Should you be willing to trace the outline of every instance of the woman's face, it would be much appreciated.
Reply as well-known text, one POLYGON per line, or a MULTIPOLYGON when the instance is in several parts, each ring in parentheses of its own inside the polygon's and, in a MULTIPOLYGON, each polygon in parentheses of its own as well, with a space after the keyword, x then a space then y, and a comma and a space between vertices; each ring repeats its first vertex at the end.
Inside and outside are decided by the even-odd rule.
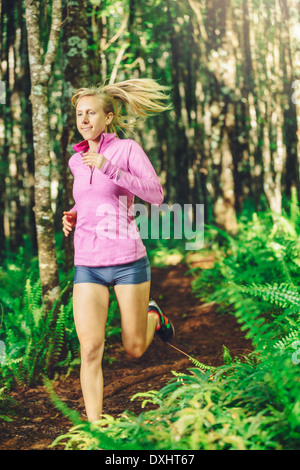
POLYGON ((102 107, 101 100, 94 96, 84 96, 78 101, 76 109, 76 113, 77 125, 78 130, 85 140, 97 140, 102 133, 106 131, 107 126, 112 122, 113 117, 112 113, 105 114, 102 107))

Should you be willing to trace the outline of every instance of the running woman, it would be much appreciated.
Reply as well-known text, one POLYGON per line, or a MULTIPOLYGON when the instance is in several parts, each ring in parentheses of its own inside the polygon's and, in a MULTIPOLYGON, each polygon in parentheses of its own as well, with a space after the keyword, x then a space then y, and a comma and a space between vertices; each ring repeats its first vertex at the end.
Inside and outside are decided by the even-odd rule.
POLYGON ((121 317, 122 340, 126 352, 134 358, 140 357, 151 343, 156 333, 163 341, 171 342, 174 335, 174 327, 154 300, 150 299, 151 272, 148 257, 134 218, 133 204, 135 195, 148 203, 159 206, 163 201, 163 190, 151 162, 139 144, 135 140, 117 138, 117 129, 125 130, 133 125, 123 114, 124 107, 128 117, 141 118, 162 112, 170 107, 163 102, 167 97, 162 86, 152 79, 133 79, 118 83, 78 89, 70 101, 76 110, 77 127, 84 140, 73 146, 75 152, 68 162, 74 177, 73 193, 75 205, 71 210, 63 212, 63 231, 66 238, 74 226, 74 257, 75 273, 73 291, 73 311, 76 330, 80 344, 81 354, 80 380, 88 421, 93 422, 101 418, 103 409, 103 385, 102 362, 105 339, 105 329, 109 304, 109 286, 114 286, 121 317))

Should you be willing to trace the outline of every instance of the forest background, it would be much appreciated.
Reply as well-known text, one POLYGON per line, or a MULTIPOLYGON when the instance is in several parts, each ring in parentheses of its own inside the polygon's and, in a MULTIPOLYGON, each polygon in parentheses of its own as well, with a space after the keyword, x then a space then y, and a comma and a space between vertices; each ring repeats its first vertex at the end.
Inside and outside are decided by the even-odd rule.
MULTIPOLYGON (((72 180, 68 166, 73 144, 83 139, 76 129, 70 98, 76 89, 104 81, 114 82, 136 77, 152 78, 169 87, 173 110, 141 123, 135 136, 146 150, 160 178, 167 204, 204 204, 205 220, 234 233, 237 228, 237 216, 245 207, 257 211, 269 208, 279 215, 294 186, 299 197, 300 124, 299 111, 300 56, 299 43, 299 1, 281 0, 137 1, 31 1, 25 2, 12 0, 1 3, 1 69, 2 97, 0 129, 1 151, 0 184, 0 244, 2 261, 8 252, 14 253, 22 246, 34 253, 38 252, 44 300, 50 305, 60 292, 54 236, 60 229, 62 211, 73 207, 72 180)), ((61 241, 66 257, 65 269, 69 269, 72 262, 72 245, 61 241)))
MULTIPOLYGON (((237 229, 237 214, 247 207, 256 211, 268 209, 281 214, 282 204, 290 197, 292 186, 299 192, 299 99, 300 60, 299 43, 299 2, 282 0, 137 1, 30 1, 26 2, 10 0, 1 3, 1 79, 3 95, 1 108, 0 227, 0 244, 2 261, 8 252, 15 252, 23 246, 35 253, 39 242, 40 267, 44 297, 56 297, 59 290, 54 235, 61 229, 61 213, 73 206, 72 183, 68 163, 73 144, 83 139, 76 130, 70 99, 75 89, 107 80, 113 82, 135 77, 153 78, 169 87, 173 110, 148 120, 139 126, 136 136, 147 152, 160 178, 168 204, 179 203, 204 204, 205 220, 233 232, 237 229)), ((72 264, 72 245, 64 243, 67 270, 72 264)))
MULTIPOLYGON (((83 139, 76 130, 75 114, 69 100, 76 89, 101 82, 114 82, 132 78, 152 78, 169 87, 173 110, 140 122, 134 135, 146 151, 161 181, 167 204, 204 204, 205 223, 233 237, 238 233, 241 216, 263 213, 271 214, 272 234, 279 227, 282 214, 290 214, 290 200, 294 201, 294 215, 298 214, 300 141, 300 2, 296 0, 89 0, 1 0, 0 133, 0 239, 2 308, 10 312, 19 307, 18 298, 11 299, 12 282, 19 298, 31 271, 38 268, 45 319, 64 291, 64 287, 72 278, 73 248, 71 240, 63 238, 61 228, 62 211, 73 207, 72 180, 68 165, 73 145, 83 139)), ((18 366, 11 364, 6 376, 6 385, 11 382, 11 372, 18 381, 26 376, 29 384, 35 373, 38 359, 28 355, 27 372, 16 372, 18 366)), ((279 257, 285 280, 296 279, 300 261, 298 246, 293 245, 291 256, 294 264, 291 275, 288 262, 279 257)), ((49 327, 56 328, 60 313, 54 310, 49 327)), ((49 353, 47 367, 51 369, 57 358, 49 353)), ((12 317, 3 324, 7 334, 12 317)))

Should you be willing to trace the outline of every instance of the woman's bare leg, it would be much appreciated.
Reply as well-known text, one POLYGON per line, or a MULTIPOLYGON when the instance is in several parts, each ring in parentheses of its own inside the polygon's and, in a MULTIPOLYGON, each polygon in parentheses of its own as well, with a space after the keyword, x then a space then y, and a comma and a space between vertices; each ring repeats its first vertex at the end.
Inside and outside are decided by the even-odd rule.
POLYGON ((115 291, 121 315, 122 337, 124 348, 132 357, 140 357, 146 350, 151 343, 153 339, 158 321, 158 316, 154 313, 148 313, 149 297, 151 280, 143 283, 126 285, 122 284, 115 285, 115 291))
POLYGON ((105 339, 105 327, 107 318, 109 302, 109 293, 108 288, 102 285, 93 283, 78 283, 74 285, 73 294, 73 308, 75 325, 81 348, 81 362, 80 381, 88 420, 91 422, 98 420, 102 414, 103 400, 103 384, 102 361, 105 339))

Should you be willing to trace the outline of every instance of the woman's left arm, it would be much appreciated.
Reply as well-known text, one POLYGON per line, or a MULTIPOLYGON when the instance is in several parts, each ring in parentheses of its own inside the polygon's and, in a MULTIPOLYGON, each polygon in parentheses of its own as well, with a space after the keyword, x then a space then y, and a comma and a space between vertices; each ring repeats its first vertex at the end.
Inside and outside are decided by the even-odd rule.
MULTIPOLYGON (((164 197, 163 190, 155 171, 148 157, 140 145, 133 140, 128 160, 128 171, 122 170, 108 160, 102 155, 98 154, 98 157, 91 159, 87 157, 83 157, 84 163, 91 164, 97 166, 103 174, 104 174, 118 185, 128 190, 146 202, 159 206, 162 204, 164 197)), ((88 151, 85 155, 89 155, 88 151)), ((93 155, 91 151, 90 155, 93 155)))

